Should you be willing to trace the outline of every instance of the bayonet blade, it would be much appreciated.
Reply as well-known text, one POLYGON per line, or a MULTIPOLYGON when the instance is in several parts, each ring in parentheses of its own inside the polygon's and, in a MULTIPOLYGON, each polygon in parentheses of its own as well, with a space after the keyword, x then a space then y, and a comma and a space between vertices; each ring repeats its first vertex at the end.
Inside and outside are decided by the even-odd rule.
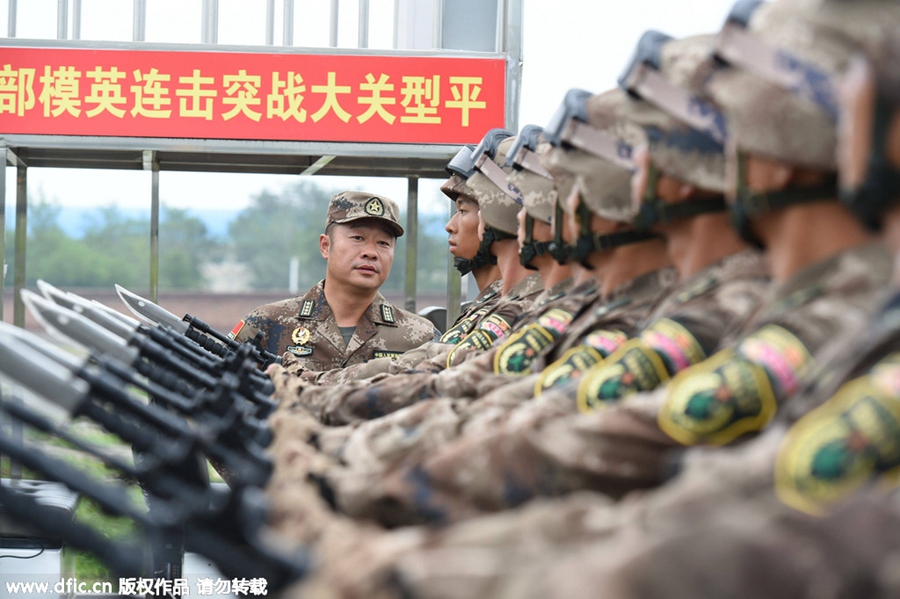
POLYGON ((37 320, 50 332, 57 334, 98 353, 108 355, 130 365, 138 359, 138 353, 135 349, 128 347, 124 340, 89 320, 81 315, 61 307, 27 290, 22 290, 21 297, 37 320))
POLYGON ((151 324, 167 326, 173 329, 180 334, 185 334, 188 329, 188 325, 175 315, 147 299, 141 297, 116 284, 115 287, 121 299, 131 311, 141 319, 151 324))

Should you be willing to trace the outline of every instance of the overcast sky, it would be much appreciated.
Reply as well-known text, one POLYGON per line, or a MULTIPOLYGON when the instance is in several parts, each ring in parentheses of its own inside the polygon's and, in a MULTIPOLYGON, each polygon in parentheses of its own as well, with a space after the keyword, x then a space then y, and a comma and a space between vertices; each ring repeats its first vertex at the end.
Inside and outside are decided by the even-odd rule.
MULTIPOLYGON (((613 87, 639 36, 647 29, 658 29, 676 37, 717 31, 733 1, 727 0, 524 0, 524 63, 519 124, 546 124, 567 90, 576 87, 599 93, 613 87)), ((60 205, 149 207, 150 190, 148 172, 32 168, 28 173, 30 190, 60 205)), ((293 176, 161 172, 160 193, 163 203, 174 207, 204 209, 218 208, 239 209, 249 204, 251 196, 265 188, 277 192, 297 177, 293 176)), ((200 0, 148 0, 147 39, 153 41, 199 41, 200 0)), ((219 0, 219 43, 263 43, 265 0, 219 0), (259 10, 239 16, 236 6, 259 5, 259 10)), ((82 39, 131 39, 131 0, 83 0, 82 39)), ((56 0, 18 0, 17 37, 56 38, 56 0)), ((327 0, 296 0, 294 42, 304 39, 327 46, 327 0), (304 14, 303 28, 297 14, 304 14)), ((405 201, 406 179, 315 177, 327 187, 365 189, 405 201)), ((439 197, 437 180, 420 182, 421 211, 446 211, 446 205, 439 197)), ((355 14, 342 10, 341 32, 339 46, 355 45, 355 14)), ((14 211, 15 169, 7 169, 7 215, 14 211)), ((370 47, 387 47, 391 40, 382 27, 370 31, 370 47)), ((389 10, 394 0, 370 0, 370 14, 389 10)), ((7 33, 8 0, 0 0, 0 33, 7 33)), ((276 19, 281 19, 282 0, 276 0, 276 19)), ((280 43, 280 20, 276 24, 276 44, 280 43)), ((356 5, 354 0, 341 0, 342 4, 356 5)))

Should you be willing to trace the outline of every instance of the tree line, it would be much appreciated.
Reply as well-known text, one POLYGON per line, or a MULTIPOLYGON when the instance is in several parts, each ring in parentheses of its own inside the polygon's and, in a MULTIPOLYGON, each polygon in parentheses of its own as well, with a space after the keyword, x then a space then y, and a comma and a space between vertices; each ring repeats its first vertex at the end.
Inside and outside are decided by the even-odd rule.
MULTIPOLYGON (((323 189, 312 181, 302 180, 286 188, 279 194, 264 190, 254 196, 249 206, 240 212, 229 225, 227 237, 220 239, 211 234, 203 221, 186 210, 161 206, 159 229, 159 287, 163 290, 206 290, 210 282, 204 277, 204 265, 228 261, 246 266, 247 287, 256 290, 287 290, 291 257, 299 259, 298 286, 303 291, 325 276, 325 264, 318 251, 318 237, 323 230, 329 200, 335 191, 323 189)), ((113 205, 92 212, 81 239, 70 236, 60 224, 60 207, 41 198, 29 201, 26 259, 26 285, 31 286, 40 278, 60 287, 111 288, 115 283, 134 289, 145 288, 149 280, 150 251, 149 218, 129 217, 113 205)), ((441 292, 445 289, 448 254, 442 216, 421 215, 417 248, 417 285, 419 290, 441 292)), ((385 291, 403 291, 407 236, 398 239, 392 273, 384 287, 385 291)), ((7 229, 5 243, 5 260, 10 265, 14 259, 13 231, 7 229)))

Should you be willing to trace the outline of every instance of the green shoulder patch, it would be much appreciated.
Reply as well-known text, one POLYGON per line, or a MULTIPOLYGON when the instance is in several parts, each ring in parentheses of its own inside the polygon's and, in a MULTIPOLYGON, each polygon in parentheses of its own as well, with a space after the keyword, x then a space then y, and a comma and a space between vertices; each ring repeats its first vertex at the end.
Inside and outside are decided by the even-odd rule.
POLYGON ((572 313, 556 308, 554 308, 541 315, 536 321, 526 326, 499 347, 494 358, 494 370, 495 374, 514 375, 524 375, 530 370, 531 366, 543 351, 563 335, 574 318, 572 313))

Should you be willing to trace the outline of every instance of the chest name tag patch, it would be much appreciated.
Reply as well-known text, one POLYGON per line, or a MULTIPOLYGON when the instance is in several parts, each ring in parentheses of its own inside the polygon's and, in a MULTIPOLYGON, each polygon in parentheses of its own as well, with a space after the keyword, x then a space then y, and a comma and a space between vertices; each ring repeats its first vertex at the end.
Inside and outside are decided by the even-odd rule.
POLYGON ((562 386, 571 381, 579 379, 586 371, 599 363, 612 353, 628 339, 624 332, 613 330, 593 331, 586 337, 581 345, 570 348, 556 361, 544 369, 535 387, 535 397, 539 396, 548 389, 562 386))
POLYGON ((494 370, 495 374, 514 375, 522 375, 528 372, 531 366, 543 351, 563 335, 574 317, 572 313, 559 309, 551 309, 540 317, 533 323, 514 335, 499 348, 494 358, 494 370))
POLYGON ((372 353, 374 358, 389 358, 396 361, 403 352, 398 351, 376 350, 372 353))

